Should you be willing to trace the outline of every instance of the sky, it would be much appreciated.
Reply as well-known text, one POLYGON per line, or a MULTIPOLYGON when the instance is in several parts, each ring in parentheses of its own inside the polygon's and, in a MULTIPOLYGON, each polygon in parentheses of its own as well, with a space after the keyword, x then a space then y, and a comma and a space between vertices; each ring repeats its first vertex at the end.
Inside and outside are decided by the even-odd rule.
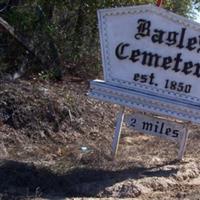
POLYGON ((196 19, 194 20, 199 23, 200 23, 200 16, 196 19))
POLYGON ((197 19, 194 20, 199 23, 200 23, 200 15, 199 13, 197 19))
POLYGON ((195 21, 199 23, 200 23, 200 11, 198 11, 194 10, 195 14, 196 12, 196 17, 195 21))

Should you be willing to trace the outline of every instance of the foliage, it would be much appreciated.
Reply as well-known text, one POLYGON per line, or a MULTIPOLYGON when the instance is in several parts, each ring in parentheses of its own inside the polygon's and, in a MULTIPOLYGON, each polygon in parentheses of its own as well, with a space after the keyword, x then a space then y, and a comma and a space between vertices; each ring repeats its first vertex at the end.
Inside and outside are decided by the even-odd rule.
MULTIPOLYGON (((10 5, 7 10, 0 14, 0 16, 6 20, 14 27, 16 31, 22 35, 24 39, 28 42, 30 49, 33 49, 36 58, 26 55, 27 53, 23 49, 18 47, 19 51, 15 51, 18 44, 10 38, 8 41, 8 36, 1 36, 6 38, 10 51, 15 52, 10 60, 8 49, 4 51, 0 59, 1 64, 0 71, 4 71, 7 63, 8 69, 18 67, 25 66, 25 70, 21 71, 41 71, 39 70, 48 71, 49 77, 61 78, 61 72, 66 71, 83 76, 87 74, 97 74, 99 71, 99 47, 96 10, 100 8, 134 5, 145 4, 150 3, 154 4, 156 0, 64 0, 30 0, 26 1, 22 0, 10 0, 10 5), (28 61, 24 63, 25 57, 28 61), (2 68, 4 65, 4 70, 2 68)), ((194 17, 193 9, 191 8, 199 9, 200 5, 199 0, 165 0, 164 7, 167 9, 187 17, 194 17)), ((2 45, 0 40, 0 51, 2 45)))

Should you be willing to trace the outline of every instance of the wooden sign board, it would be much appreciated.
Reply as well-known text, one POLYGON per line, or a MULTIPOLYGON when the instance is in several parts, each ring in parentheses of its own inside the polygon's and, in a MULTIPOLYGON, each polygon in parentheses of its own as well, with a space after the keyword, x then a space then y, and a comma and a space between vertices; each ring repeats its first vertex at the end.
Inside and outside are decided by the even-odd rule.
POLYGON ((151 117, 146 115, 138 114, 134 114, 130 115, 126 115, 124 120, 127 126, 132 129, 136 130, 140 132, 155 136, 172 141, 176 143, 180 144, 183 139, 186 132, 186 129, 184 125, 182 124, 178 124, 174 122, 167 120, 162 119, 157 117, 151 117))
POLYGON ((141 6, 125 7, 98 10, 102 57, 104 72, 104 81, 96 80, 91 82, 91 86, 89 94, 91 97, 148 112, 174 117, 181 120, 190 121, 194 123, 200 123, 200 89, 199 85, 200 77, 200 25, 183 17, 177 15, 164 9, 151 5, 145 5, 141 6))

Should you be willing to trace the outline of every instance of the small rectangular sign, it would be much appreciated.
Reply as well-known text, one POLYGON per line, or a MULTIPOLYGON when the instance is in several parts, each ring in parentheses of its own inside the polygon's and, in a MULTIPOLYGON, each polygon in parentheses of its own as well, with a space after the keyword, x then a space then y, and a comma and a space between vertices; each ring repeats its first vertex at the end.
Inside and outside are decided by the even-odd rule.
POLYGON ((164 139, 170 140, 172 141, 180 144, 183 138, 184 138, 184 134, 186 133, 186 129, 183 124, 178 124, 178 123, 163 119, 157 117, 153 117, 145 115, 139 114, 131 114, 133 115, 129 115, 125 116, 125 120, 124 120, 127 126, 130 128, 138 131, 144 133, 151 135, 160 137, 164 139))

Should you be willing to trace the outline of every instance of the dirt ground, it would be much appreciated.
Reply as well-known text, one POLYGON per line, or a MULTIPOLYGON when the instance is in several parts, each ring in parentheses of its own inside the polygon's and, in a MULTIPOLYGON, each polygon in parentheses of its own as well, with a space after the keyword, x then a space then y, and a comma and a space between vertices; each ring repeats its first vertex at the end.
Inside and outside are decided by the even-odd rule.
MULTIPOLYGON (((200 150, 199 146, 200 136, 200 129, 196 126, 190 126, 191 130, 184 159, 181 163, 176 161, 178 147, 174 143, 130 130, 124 124, 117 156, 114 160, 111 156, 111 147, 116 115, 119 110, 119 106, 90 99, 87 95, 89 83, 77 78, 67 77, 61 82, 55 83, 33 79, 10 82, 0 81, 0 200, 21 199, 93 199, 97 198, 106 199, 120 199, 118 198, 145 200, 156 199, 169 200, 167 199, 194 200, 200 199, 200 150)), ((136 112, 128 109, 127 112, 136 112)))

